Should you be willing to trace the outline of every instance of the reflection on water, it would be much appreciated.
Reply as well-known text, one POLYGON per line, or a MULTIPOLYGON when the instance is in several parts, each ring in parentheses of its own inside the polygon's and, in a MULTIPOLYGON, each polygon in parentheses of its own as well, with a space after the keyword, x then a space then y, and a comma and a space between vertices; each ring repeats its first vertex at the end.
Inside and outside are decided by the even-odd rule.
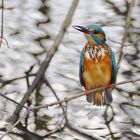
MULTIPOLYGON (((111 106, 107 108, 103 107, 96 107, 86 102, 85 97, 81 97, 68 103, 67 108, 67 114, 68 122, 66 125, 63 113, 62 108, 58 106, 49 107, 48 109, 43 109, 30 113, 26 119, 15 128, 10 136, 13 139, 35 140, 54 139, 125 139, 139 139, 140 133, 140 121, 139 117, 140 111, 140 98, 139 94, 140 88, 140 82, 119 86, 113 90, 114 101, 111 106), (51 135, 51 130, 55 130, 60 127, 57 132, 51 135)), ((7 48, 4 43, 0 51, 0 70, 1 92, 2 93, 18 102, 21 100, 29 85, 33 79, 34 75, 30 75, 28 85, 27 80, 24 75, 32 66, 30 73, 35 74, 39 68, 40 64, 45 56, 47 51, 53 42, 67 13, 72 1, 57 0, 30 0, 28 1, 24 0, 18 1, 14 0, 10 1, 5 1, 4 26, 4 34, 9 43, 10 48, 7 48)), ((77 32, 70 26, 63 40, 46 73, 46 77, 57 94, 60 99, 77 94, 75 91, 82 89, 78 80, 78 69, 80 52, 85 42, 85 37, 77 32)), ((114 40, 114 42, 110 41, 112 48, 118 59, 120 44, 115 42, 121 42, 129 3, 127 1, 117 1, 101 0, 87 1, 81 0, 73 18, 72 25, 85 25, 92 22, 101 24, 107 35, 110 40, 114 40)), ((125 55, 121 64, 117 79, 118 82, 123 80, 139 78, 140 74, 139 66, 140 68, 140 41, 139 37, 140 27, 139 25, 140 21, 139 15, 140 11, 140 4, 139 0, 136 0, 135 6, 132 13, 132 21, 128 37, 124 51, 125 55)), ((50 88, 43 85, 41 88, 37 89, 35 93, 30 97, 26 105, 31 106, 36 106, 57 101, 50 88)), ((0 118, 2 122, 11 115, 17 105, 1 97, 0 98, 0 118)), ((66 110, 66 104, 63 110, 66 110)), ((5 128, 0 131, 5 131, 5 128)))

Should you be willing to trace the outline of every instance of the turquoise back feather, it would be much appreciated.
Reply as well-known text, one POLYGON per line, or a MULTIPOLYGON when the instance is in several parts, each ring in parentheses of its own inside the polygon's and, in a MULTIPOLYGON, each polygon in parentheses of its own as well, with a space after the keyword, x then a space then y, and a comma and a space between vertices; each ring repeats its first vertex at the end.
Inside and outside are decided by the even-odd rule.
POLYGON ((79 75, 80 83, 83 87, 84 86, 84 82, 82 77, 83 69, 83 63, 84 51, 84 47, 81 52, 80 57, 79 70, 79 75))
POLYGON ((112 73, 112 83, 115 83, 116 81, 116 74, 117 72, 116 67, 116 63, 115 56, 111 48, 109 46, 110 50, 111 61, 112 73))

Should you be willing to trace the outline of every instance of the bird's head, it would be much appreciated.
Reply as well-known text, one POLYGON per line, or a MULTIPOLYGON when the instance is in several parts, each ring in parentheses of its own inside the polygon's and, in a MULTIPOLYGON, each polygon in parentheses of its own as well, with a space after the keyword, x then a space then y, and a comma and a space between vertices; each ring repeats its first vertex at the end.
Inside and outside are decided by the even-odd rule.
POLYGON ((93 24, 88 25, 87 27, 81 26, 72 26, 79 31, 83 32, 85 35, 89 43, 98 44, 104 44, 106 40, 106 38, 105 33, 99 25, 93 24))

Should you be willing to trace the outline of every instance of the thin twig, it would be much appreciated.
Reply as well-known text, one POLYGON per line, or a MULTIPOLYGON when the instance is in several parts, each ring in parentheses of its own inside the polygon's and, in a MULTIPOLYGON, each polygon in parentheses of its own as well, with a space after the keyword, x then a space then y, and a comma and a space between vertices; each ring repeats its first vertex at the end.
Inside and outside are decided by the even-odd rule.
MULTIPOLYGON (((67 117, 67 101, 66 103, 66 110, 61 102, 60 104, 59 104, 62 110, 63 114, 64 117, 59 125, 61 127, 58 127, 53 131, 48 134, 47 135, 47 136, 52 134, 53 133, 64 129, 66 125, 68 120, 67 117), (63 124, 63 126, 61 125, 63 124), (63 122, 64 122, 65 123, 63 123, 63 122)), ((51 89, 53 93, 57 100, 57 101, 61 101, 56 93, 49 82, 45 77, 44 80, 44 81, 46 85, 47 86, 51 89)))
MULTIPOLYGON (((107 105, 104 114, 105 123, 109 131, 110 132, 111 138, 112 140, 115 140, 115 138, 110 126, 110 123, 113 121, 115 115, 115 113, 112 106, 111 105, 107 105), (109 108, 112 110, 112 115, 111 118, 109 120, 107 118, 108 118, 108 112, 107 112, 109 108)), ((110 114, 110 113, 109 113, 110 114)), ((110 116, 110 115, 109 116, 110 116)))
MULTIPOLYGON (((113 40, 110 38, 107 39, 112 42, 117 44, 122 45, 122 42, 119 42, 115 40, 113 40)), ((125 44, 123 45, 126 47, 129 45, 125 44)))
POLYGON ((13 130, 13 128, 15 128, 26 116, 30 111, 29 109, 27 110, 26 111, 14 124, 7 130, 5 134, 0 137, 0 140, 1 140, 13 130))
POLYGON ((0 42, 0 46, 1 48, 3 37, 3 27, 4 15, 4 0, 2 0, 1 9, 1 33, 0 42))
MULTIPOLYGON (((51 103, 39 106, 33 107, 28 107, 28 108, 24 106, 19 103, 18 103, 15 101, 10 99, 5 96, 2 96, 7 99, 8 99, 13 102, 27 109, 23 116, 24 117, 22 117, 15 121, 15 122, 10 129, 8 129, 6 133, 0 138, 0 140, 10 132, 21 120, 23 120, 30 111, 34 111, 42 108, 47 108, 51 106, 58 105, 59 103, 59 105, 63 103, 64 102, 66 103, 74 99, 76 99, 82 96, 85 96, 85 91, 82 91, 82 93, 80 92, 81 94, 71 97, 68 97, 62 100, 61 100, 51 103)), ((124 81, 114 84, 112 84, 112 88, 116 87, 117 86, 129 83, 134 83, 140 81, 140 77, 139 79, 133 80, 124 81)), ((106 89, 104 88, 109 88, 107 87, 101 87, 99 88, 95 88, 97 89, 90 90, 90 94, 91 94, 96 91, 106 89)), ((61 129, 57 129, 54 131, 53 131, 46 135, 47 136, 50 134, 57 132, 64 128, 65 127, 61 127, 61 129)), ((78 91, 77 92, 78 94, 78 91)))
MULTIPOLYGON (((125 44, 126 40, 127 40, 128 32, 129 28, 131 24, 131 18, 132 10, 134 6, 135 0, 131 0, 131 1, 127 10, 126 11, 127 14, 125 23, 124 34, 123 32, 122 42, 120 44, 121 47, 120 48, 119 57, 117 63, 117 74, 120 66, 120 64, 124 55, 124 51, 123 53, 125 45, 126 47, 129 46, 125 44)), ((110 126, 110 122, 113 120, 114 114, 111 119, 108 121, 106 117, 105 119, 106 123, 106 125, 110 133, 111 137, 112 140, 114 140, 115 139, 110 126)), ((107 112, 108 108, 107 106, 105 113, 106 111, 106 115, 107 117, 107 112)), ((114 43, 119 43, 117 42, 116 42, 114 43)), ((111 3, 113 4, 112 1, 111 3)))
MULTIPOLYGON (((22 76, 11 79, 8 80, 0 79, 1 86, 0 87, 1 88, 8 84, 9 84, 17 80, 21 80, 22 79, 27 78, 27 75, 23 76, 22 76)), ((32 73, 34 74, 29 74, 28 77, 30 76, 31 77, 36 75, 36 73, 32 73)))
POLYGON ((132 10, 134 6, 135 2, 135 0, 131 0, 131 3, 130 3, 127 15, 126 20, 124 31, 123 38, 122 36, 122 41, 120 49, 120 52, 117 63, 117 67, 119 70, 119 66, 123 57, 124 53, 123 54, 123 49, 125 45, 125 43, 127 39, 128 34, 128 30, 130 26, 131 22, 131 18, 132 10))
MULTIPOLYGON (((31 111, 37 110, 41 108, 46 108, 50 106, 52 106, 63 103, 64 102, 68 102, 74 99, 78 98, 82 96, 85 96, 85 91, 71 91, 74 93, 81 93, 81 94, 74 96, 65 98, 65 99, 51 103, 39 106, 33 107, 30 108, 30 112, 31 111)), ((140 78, 139 78, 135 80, 132 80, 124 81, 114 84, 112 84, 112 88, 116 87, 117 86, 129 83, 134 83, 140 81, 140 78)), ((19 103, 13 100, 8 97, 7 97, 4 95, 0 94, 0 96, 4 97, 5 98, 18 105, 23 107, 24 108, 29 109, 29 107, 27 107, 23 105, 22 105, 19 103)), ((90 93, 100 90, 102 90, 106 88, 109 88, 107 87, 102 87, 98 88, 95 89, 91 90, 90 89, 90 93)))
MULTIPOLYGON (((73 2, 69 10, 65 20, 64 21, 57 36, 56 37, 56 38, 53 44, 47 54, 39 69, 39 70, 36 76, 28 90, 25 94, 20 103, 22 104, 26 103, 26 102, 31 94, 32 94, 38 84, 44 75, 44 72, 45 74, 47 68, 48 68, 50 62, 58 49, 59 45, 60 44, 67 29, 70 24, 74 13, 78 4, 79 0, 73 0, 73 2)), ((17 106, 17 107, 13 114, 8 120, 11 121, 13 117, 17 119, 18 119, 19 114, 22 108, 21 106, 17 106)))
MULTIPOLYGON (((82 93, 81 94, 70 97, 68 97, 60 101, 58 101, 51 103, 43 105, 30 108, 30 110, 37 110, 41 108, 47 108, 51 106, 57 105, 64 102, 68 102, 74 99, 76 99, 80 97, 85 96, 85 91, 81 91, 82 93)), ((134 83, 138 81, 140 81, 140 77, 139 79, 133 80, 124 81, 114 84, 112 84, 112 88, 116 87, 117 86, 129 83, 134 83)), ((91 90, 90 89, 90 94, 91 94, 96 91, 106 89, 104 88, 108 88, 107 85, 106 87, 102 87, 91 90)), ((78 93, 78 92, 79 91, 75 92, 78 93)))
POLYGON ((8 48, 9 48, 9 45, 7 39, 6 41, 6 37, 5 39, 3 33, 4 33, 3 29, 4 30, 3 26, 4 24, 4 0, 2 0, 1 7, 1 30, 0 43, 0 49, 3 41, 4 40, 8 48))
MULTIPOLYGON (((47 87, 48 85, 49 87, 52 91, 57 100, 57 101, 61 101, 60 100, 56 93, 49 82, 45 77, 44 80, 44 81, 47 87)), ((65 110, 61 102, 60 104, 59 104, 62 109, 63 114, 65 119, 65 122, 67 122, 67 115, 65 110)), ((65 104, 67 105, 67 103, 65 104)), ((67 108, 67 106, 65 107, 67 108)))
POLYGON ((21 104, 10 98, 0 93, 0 97, 1 96, 6 99, 22 107, 23 108, 27 109, 28 111, 28 107, 25 106, 21 104))

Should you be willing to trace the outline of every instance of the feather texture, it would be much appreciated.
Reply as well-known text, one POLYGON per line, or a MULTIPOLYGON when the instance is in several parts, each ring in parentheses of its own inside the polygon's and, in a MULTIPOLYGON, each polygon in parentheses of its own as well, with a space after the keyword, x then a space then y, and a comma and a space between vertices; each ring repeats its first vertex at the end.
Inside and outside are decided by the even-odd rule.
POLYGON ((111 60, 112 74, 111 78, 112 76, 112 83, 115 83, 116 81, 116 63, 115 56, 111 48, 110 49, 110 54, 111 60))
POLYGON ((96 105, 99 106, 106 104, 110 104, 111 103, 113 99, 112 97, 111 90, 110 89, 100 90, 89 94, 89 91, 96 88, 104 86, 107 86, 113 83, 115 83, 116 79, 116 66, 115 57, 113 52, 107 42, 105 33, 100 26, 95 24, 91 24, 86 27, 80 26, 75 26, 75 30, 76 29, 84 33, 87 40, 87 43, 83 49, 82 49, 80 57, 79 73, 79 77, 81 85, 85 87, 86 93, 86 97, 87 101, 96 105))
MULTIPOLYGON (((93 45, 87 43, 85 47, 82 50, 80 58, 80 65, 79 70, 80 84, 84 86, 86 90, 90 90, 101 86, 106 86, 112 83, 115 83, 116 77, 116 68, 115 57, 113 52, 110 47, 106 44, 102 45, 93 45)), ((92 93, 86 97, 87 101, 91 103, 92 102, 97 105, 100 106, 105 104, 109 104, 113 101, 110 89, 104 89, 106 90, 101 90, 97 92, 93 93, 92 93)))
POLYGON ((80 57, 79 70, 79 75, 80 83, 83 87, 84 85, 84 83, 82 75, 83 71, 83 65, 84 51, 84 47, 81 52, 80 57))

